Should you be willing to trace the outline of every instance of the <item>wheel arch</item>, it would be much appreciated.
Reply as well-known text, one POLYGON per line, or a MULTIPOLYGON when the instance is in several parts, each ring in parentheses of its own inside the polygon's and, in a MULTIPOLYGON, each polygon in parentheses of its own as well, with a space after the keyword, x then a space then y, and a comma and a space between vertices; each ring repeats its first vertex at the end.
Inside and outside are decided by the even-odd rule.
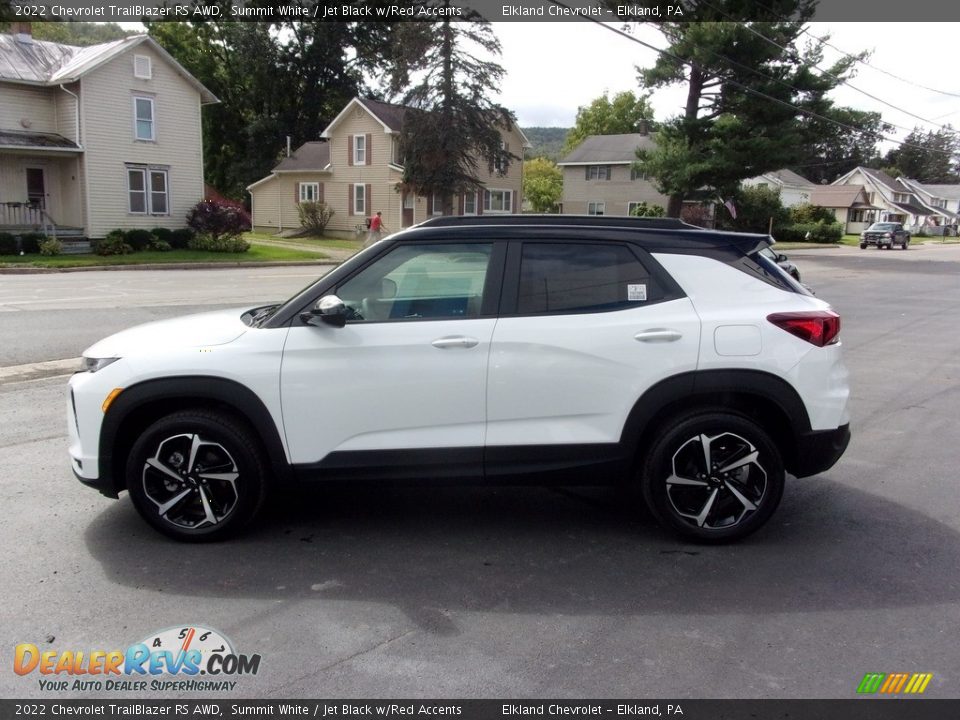
POLYGON ((730 369, 689 372, 667 378, 650 388, 637 400, 628 416, 621 437, 621 444, 634 447, 635 461, 639 461, 650 446, 658 430, 677 415, 700 407, 734 411, 755 421, 770 435, 780 452, 786 469, 791 472, 798 466, 797 439, 804 433, 810 431, 809 415, 797 391, 784 379, 763 371, 730 369))
POLYGON ((276 424, 263 402, 253 391, 238 382, 222 378, 202 376, 189 376, 144 381, 123 390, 110 407, 103 420, 99 441, 99 473, 102 485, 108 491, 112 488, 114 496, 126 487, 124 470, 128 455, 137 437, 152 423, 165 415, 195 407, 224 411, 247 423, 261 445, 273 478, 286 483, 291 477, 284 447, 276 424))

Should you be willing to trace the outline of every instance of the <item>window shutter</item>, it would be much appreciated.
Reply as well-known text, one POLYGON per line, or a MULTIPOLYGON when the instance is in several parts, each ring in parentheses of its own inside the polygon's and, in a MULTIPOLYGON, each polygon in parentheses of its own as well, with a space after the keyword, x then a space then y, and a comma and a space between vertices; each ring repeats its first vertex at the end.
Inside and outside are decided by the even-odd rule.
POLYGON ((317 201, 322 203, 324 200, 324 185, 322 182, 318 184, 318 196, 317 201))
POLYGON ((514 190, 512 191, 511 208, 511 213, 519 213, 518 206, 518 191, 514 190))
POLYGON ((372 134, 365 134, 365 165, 372 165, 372 134))
POLYGON ((368 184, 365 187, 365 214, 368 216, 372 216, 374 213, 372 209, 372 186, 368 184))
POLYGON ((590 166, 585 166, 585 180, 589 180, 590 178, 590 166))
POLYGON ((354 162, 354 135, 347 135, 348 157, 348 166, 353 166, 354 162))
POLYGON ((465 195, 461 193, 458 197, 458 206, 456 214, 462 216, 464 213, 465 195))
POLYGON ((433 193, 427 196, 427 215, 430 216, 433 214, 433 193))
POLYGON ((347 185, 348 195, 348 215, 354 215, 354 187, 351 183, 347 185))
POLYGON ((295 196, 294 200, 295 204, 299 204, 300 200, 300 185, 299 181, 294 183, 295 196))

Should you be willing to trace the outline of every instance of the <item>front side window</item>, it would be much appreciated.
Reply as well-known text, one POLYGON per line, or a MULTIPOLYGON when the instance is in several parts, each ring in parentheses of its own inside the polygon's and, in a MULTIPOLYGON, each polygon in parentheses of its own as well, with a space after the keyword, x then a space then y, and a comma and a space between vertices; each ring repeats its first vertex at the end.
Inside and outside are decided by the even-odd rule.
POLYGON ((578 313, 619 310, 662 299, 664 294, 646 269, 628 247, 621 245, 558 243, 524 243, 521 260, 517 310, 518 314, 578 313))
POLYGON ((466 215, 477 215, 477 192, 469 192, 464 195, 463 214, 466 215))
POLYGON ((319 198, 319 183, 313 182, 299 183, 299 202, 317 202, 319 198))
POLYGON ((588 215, 605 215, 605 202, 589 202, 587 209, 588 215))
POLYGON ((135 126, 135 139, 143 141, 155 141, 154 104, 153 98, 135 97, 134 102, 135 126))
POLYGON ((489 190, 484 192, 484 212, 491 213, 510 213, 512 210, 512 191, 508 190, 489 190))
POLYGON ((366 215, 366 184, 355 184, 353 187, 353 215, 366 215))
POLYGON ((354 165, 362 165, 366 164, 366 145, 365 141, 366 139, 364 135, 356 135, 354 138, 354 165))
POLYGON ((437 193, 433 193, 431 199, 432 211, 432 215, 438 216, 443 214, 443 196, 437 193))
POLYGON ((169 192, 168 173, 166 169, 138 167, 127 169, 128 191, 128 208, 130 213, 135 214, 169 215, 169 192))
POLYGON ((606 165, 592 165, 586 167, 586 180, 610 180, 610 167, 606 165))
POLYGON ((430 244, 398 246, 337 288, 337 294, 347 306, 351 322, 379 322, 397 320, 466 319, 479 317, 492 247, 488 242, 463 244, 430 244))

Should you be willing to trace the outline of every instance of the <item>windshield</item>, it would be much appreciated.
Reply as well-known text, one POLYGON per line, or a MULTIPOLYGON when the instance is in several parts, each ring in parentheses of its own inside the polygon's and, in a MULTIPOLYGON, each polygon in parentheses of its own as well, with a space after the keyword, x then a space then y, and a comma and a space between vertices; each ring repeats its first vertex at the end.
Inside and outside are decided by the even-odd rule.
POLYGON ((868 228, 869 231, 889 231, 897 229, 897 223, 875 223, 868 228))

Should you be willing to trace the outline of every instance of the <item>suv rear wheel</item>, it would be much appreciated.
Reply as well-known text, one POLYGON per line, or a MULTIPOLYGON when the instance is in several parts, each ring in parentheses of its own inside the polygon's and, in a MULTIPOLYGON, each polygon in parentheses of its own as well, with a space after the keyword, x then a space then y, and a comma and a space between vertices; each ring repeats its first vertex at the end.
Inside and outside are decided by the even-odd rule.
POLYGON ((704 542, 724 542, 739 539, 757 530, 769 519, 781 500, 784 484, 784 468, 780 454, 769 436, 755 423, 742 416, 723 411, 702 410, 681 416, 667 426, 653 441, 641 469, 641 481, 645 500, 653 513, 663 525, 685 537, 704 542))
POLYGON ((127 486, 135 506, 143 518, 160 532, 182 541, 202 542, 222 539, 234 533, 249 522, 262 505, 266 489, 263 457, 253 434, 245 425, 228 415, 211 411, 195 410, 172 414, 158 420, 142 434, 131 450, 127 465, 127 486))

